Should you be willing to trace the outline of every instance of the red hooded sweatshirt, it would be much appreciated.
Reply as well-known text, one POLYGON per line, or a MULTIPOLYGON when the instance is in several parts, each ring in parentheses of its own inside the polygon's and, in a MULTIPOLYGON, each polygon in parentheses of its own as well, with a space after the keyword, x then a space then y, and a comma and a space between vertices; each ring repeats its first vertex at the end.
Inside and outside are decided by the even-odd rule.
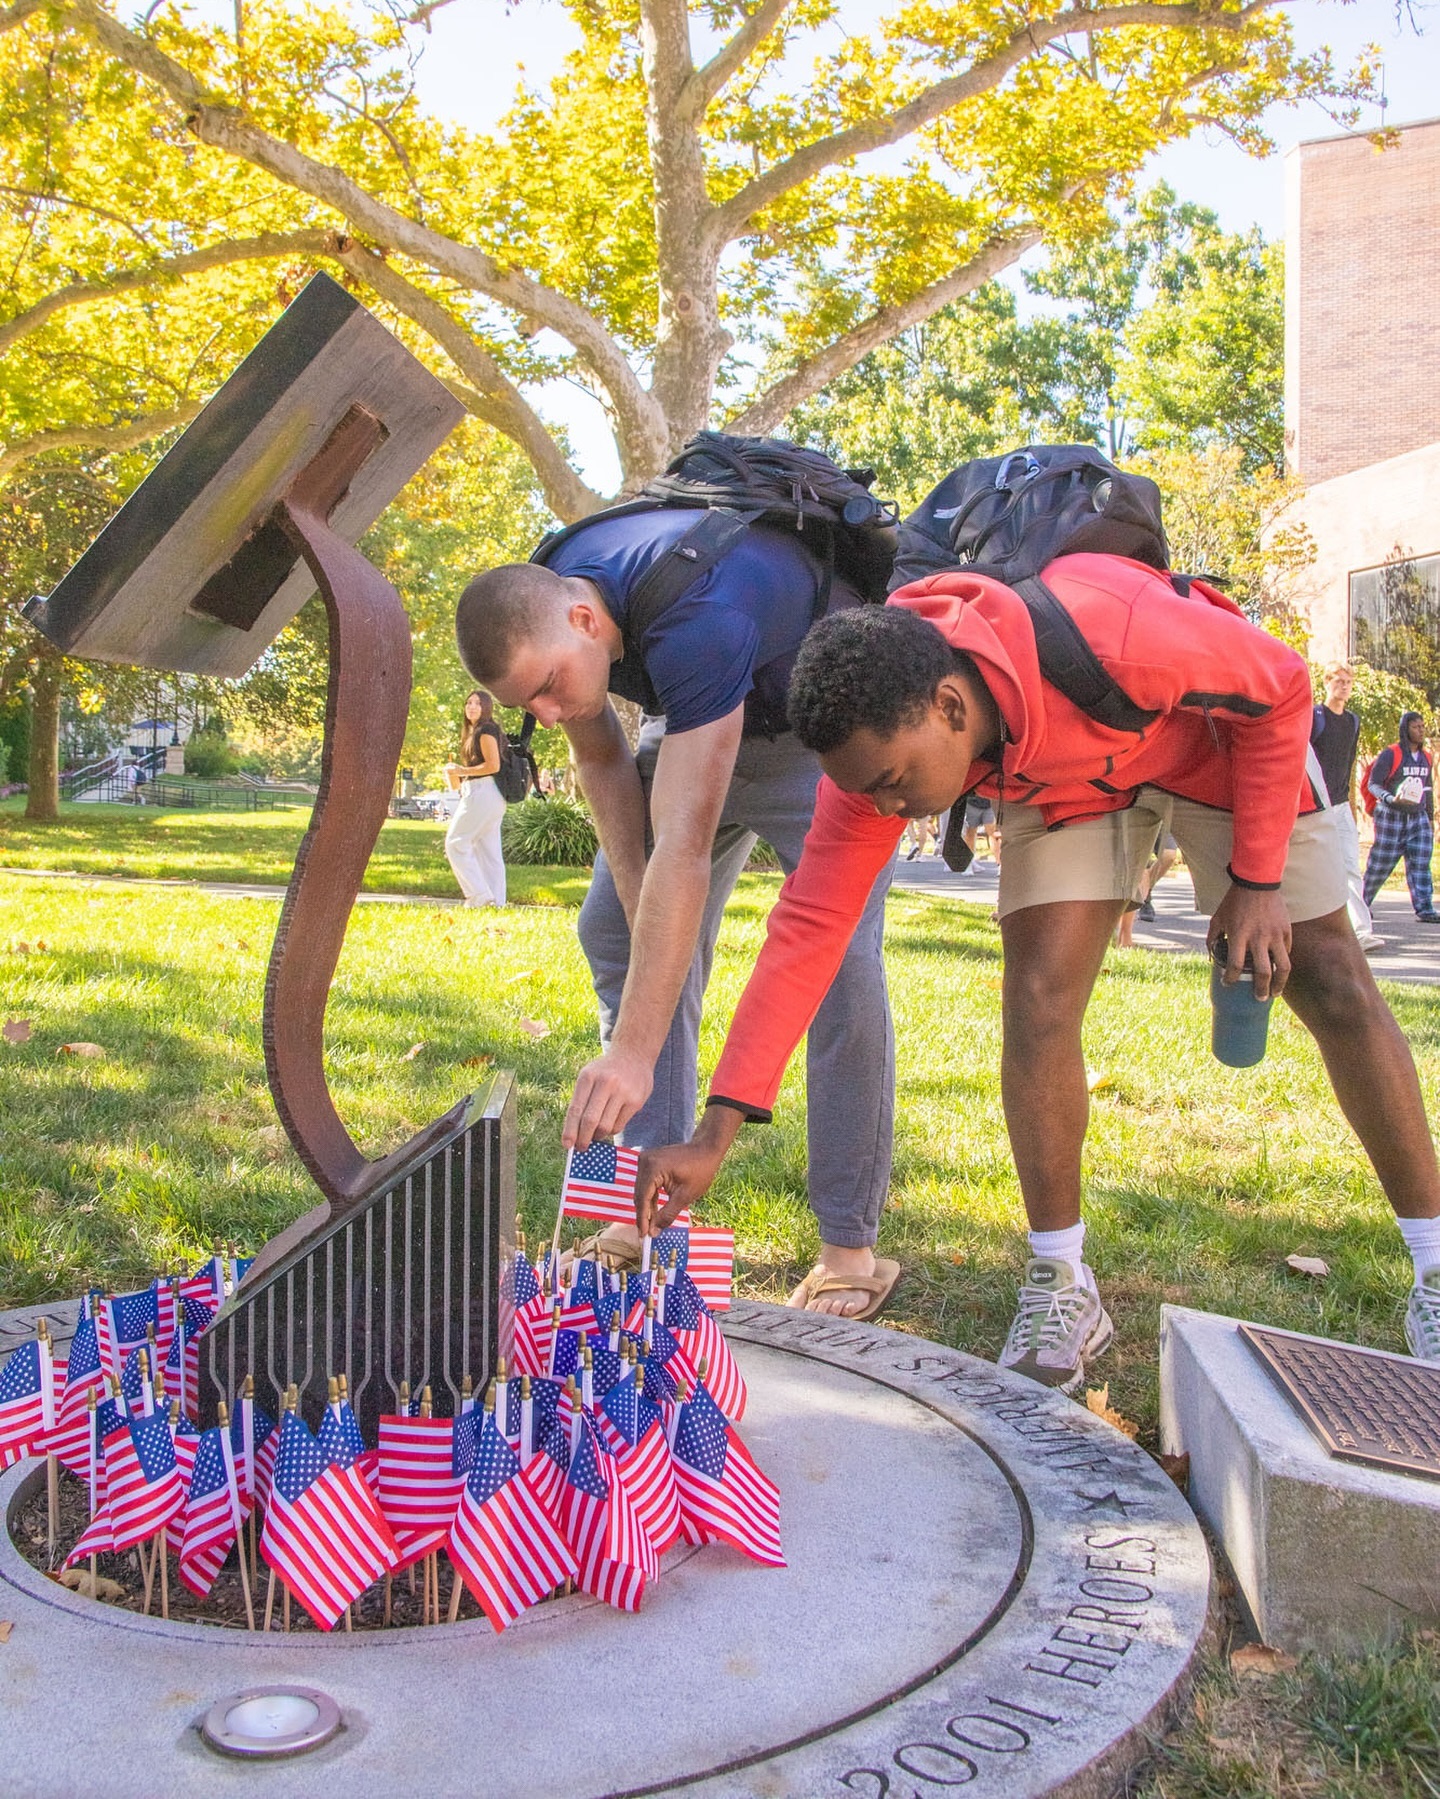
MULTIPOLYGON (((1234 814, 1232 878, 1256 889, 1279 886, 1295 817, 1318 804, 1305 774, 1313 702, 1307 664, 1294 650, 1252 625, 1225 596, 1197 581, 1183 598, 1162 573, 1129 559, 1081 553, 1052 562, 1043 576, 1107 671, 1135 704, 1158 715, 1142 733, 1113 730, 1092 720, 1041 678, 1029 613, 1017 594, 994 580, 960 571, 936 575, 892 594, 888 604, 906 606, 935 624, 953 647, 968 654, 998 705, 1005 729, 1000 761, 972 764, 972 790, 987 798, 1037 805, 1051 828, 1125 808, 1146 784, 1234 814)), ((836 974, 877 876, 894 853, 906 821, 881 815, 870 798, 842 791, 823 777, 801 861, 770 914, 765 945, 738 1006, 711 1088, 711 1100, 734 1104, 758 1121, 769 1117, 785 1068, 836 974)))

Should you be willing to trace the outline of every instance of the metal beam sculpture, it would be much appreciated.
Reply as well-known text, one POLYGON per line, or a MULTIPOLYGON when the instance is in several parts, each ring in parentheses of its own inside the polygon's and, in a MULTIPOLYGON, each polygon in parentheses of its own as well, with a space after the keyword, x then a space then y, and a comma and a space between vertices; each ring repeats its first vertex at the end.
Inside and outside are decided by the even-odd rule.
MULTIPOLYGON (((250 1311, 250 1351, 263 1288, 274 1323, 276 1283, 301 1272, 361 1206, 412 1191, 417 1172, 443 1159, 446 1206, 483 1204, 485 1227, 463 1237, 478 1259, 465 1280, 484 1290, 459 1352, 444 1344, 446 1367, 494 1356, 494 1303, 501 1244, 514 1225, 513 1086, 503 1075, 483 1103, 466 1099, 391 1156, 372 1162, 357 1146, 334 1106, 324 1068, 324 1014, 351 912, 387 811, 406 726, 411 685, 411 635, 399 594, 353 543, 456 425, 463 410, 446 387, 333 280, 316 275, 48 597, 29 602, 25 617, 68 655, 231 678, 247 673, 317 587, 329 624, 329 674, 321 782, 281 912, 265 984, 263 1039, 269 1083, 280 1121, 325 1201, 266 1245, 231 1307, 250 1311), (452 1175, 453 1151, 485 1119, 491 1134, 477 1167, 467 1146, 462 1194, 452 1175), (473 1321, 486 1341, 467 1344, 473 1321)), ((294 1351, 280 1352, 265 1330, 267 1365, 293 1379, 294 1351)), ((405 1349, 406 1379, 440 1344, 405 1349)), ((304 1331, 319 1331, 322 1317, 306 1309, 304 1331)), ((282 1306, 292 1339, 300 1314, 282 1306)), ((326 1369, 312 1356, 321 1393, 326 1369)))

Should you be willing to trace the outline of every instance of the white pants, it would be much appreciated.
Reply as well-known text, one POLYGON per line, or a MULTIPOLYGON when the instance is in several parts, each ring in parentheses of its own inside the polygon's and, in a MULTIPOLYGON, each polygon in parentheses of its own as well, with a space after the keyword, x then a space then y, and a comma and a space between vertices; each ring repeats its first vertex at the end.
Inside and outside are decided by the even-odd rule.
POLYGON ((468 906, 502 905, 506 904, 506 878, 501 846, 501 823, 507 806, 492 776, 470 778, 462 783, 460 802, 446 833, 445 852, 468 906))
POLYGON ((1331 809, 1336 819, 1344 851, 1344 862, 1347 881, 1347 907, 1352 926, 1358 939, 1362 942, 1374 934, 1374 924, 1371 912, 1364 899, 1357 820, 1349 804, 1345 803, 1331 809))

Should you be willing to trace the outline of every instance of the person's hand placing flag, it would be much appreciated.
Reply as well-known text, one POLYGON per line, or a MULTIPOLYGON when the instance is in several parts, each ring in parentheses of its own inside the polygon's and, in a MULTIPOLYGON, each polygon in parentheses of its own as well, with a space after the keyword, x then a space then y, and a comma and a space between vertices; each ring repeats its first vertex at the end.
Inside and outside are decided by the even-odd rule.
POLYGON ((743 1115, 732 1107, 712 1105, 706 1109, 692 1139, 687 1143, 666 1145, 640 1152, 635 1189, 635 1217, 641 1236, 655 1236, 709 1190, 743 1121, 743 1115))

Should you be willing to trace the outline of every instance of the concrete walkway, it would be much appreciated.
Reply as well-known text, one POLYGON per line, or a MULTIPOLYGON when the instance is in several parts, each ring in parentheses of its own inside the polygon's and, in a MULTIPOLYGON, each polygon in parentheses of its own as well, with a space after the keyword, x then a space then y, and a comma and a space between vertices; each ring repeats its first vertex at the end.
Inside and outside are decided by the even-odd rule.
MULTIPOLYGON (((1380 893, 1374 912, 1377 933, 1385 940, 1385 947, 1368 957, 1377 979, 1440 985, 1440 926, 1426 926, 1417 922, 1404 889, 1380 893)), ((1204 955, 1206 920, 1194 910, 1194 887, 1187 872, 1169 874, 1157 887, 1153 898, 1158 919, 1153 923, 1135 922, 1134 947, 1204 955)), ((949 897, 994 908, 998 888, 998 870, 993 860, 979 858, 965 874, 952 873, 937 856, 925 855, 910 863, 900 859, 896 866, 894 888, 935 897, 949 897)))

